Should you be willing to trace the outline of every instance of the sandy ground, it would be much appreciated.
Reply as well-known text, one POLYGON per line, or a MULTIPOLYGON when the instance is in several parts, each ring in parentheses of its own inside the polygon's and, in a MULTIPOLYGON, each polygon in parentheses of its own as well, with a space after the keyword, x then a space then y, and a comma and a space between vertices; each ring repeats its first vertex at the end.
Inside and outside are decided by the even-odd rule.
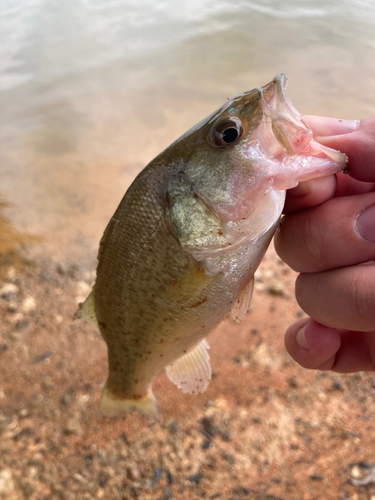
POLYGON ((83 273, 73 267, 67 268, 48 260, 42 266, 23 261, 18 254, 8 248, 0 254, 0 486, 0 498, 8 500, 77 499, 217 499, 240 500, 247 498, 260 500, 303 499, 375 499, 375 456, 374 409, 375 378, 373 374, 342 375, 304 370, 296 365, 284 350, 283 333, 288 324, 303 315, 293 297, 295 274, 270 251, 257 274, 255 291, 250 311, 239 326, 226 319, 208 338, 214 377, 205 393, 196 397, 180 393, 163 373, 154 381, 154 390, 164 417, 164 423, 151 425, 140 415, 133 413, 122 419, 112 420, 100 418, 98 404, 107 369, 105 345, 95 327, 72 319, 78 303, 88 294, 95 272, 83 273))

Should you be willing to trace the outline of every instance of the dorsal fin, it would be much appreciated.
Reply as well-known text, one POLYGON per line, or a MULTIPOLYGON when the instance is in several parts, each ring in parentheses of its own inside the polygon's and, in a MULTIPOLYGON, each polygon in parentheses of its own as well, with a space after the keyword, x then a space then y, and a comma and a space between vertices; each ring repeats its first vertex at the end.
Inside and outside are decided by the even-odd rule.
POLYGON ((166 370, 168 376, 182 392, 194 394, 204 392, 208 385, 211 378, 211 369, 209 361, 209 355, 207 351, 209 347, 208 343, 203 339, 198 345, 168 366, 166 370))

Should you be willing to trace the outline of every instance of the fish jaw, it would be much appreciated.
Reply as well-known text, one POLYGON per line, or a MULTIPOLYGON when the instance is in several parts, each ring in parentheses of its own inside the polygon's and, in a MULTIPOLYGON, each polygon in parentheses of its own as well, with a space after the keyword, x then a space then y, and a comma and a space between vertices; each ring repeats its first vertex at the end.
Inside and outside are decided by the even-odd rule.
POLYGON ((279 167, 272 165, 271 169, 272 175, 272 184, 274 189, 289 189, 296 186, 299 182, 336 173, 345 169, 348 159, 345 154, 322 145, 314 140, 312 131, 302 122, 302 116, 297 110, 286 95, 285 91, 287 84, 287 79, 285 75, 281 74, 274 78, 271 82, 262 88, 263 94, 262 104, 264 115, 264 119, 254 140, 259 139, 263 132, 266 138, 270 135, 261 128, 271 125, 272 132, 280 148, 276 151, 268 150, 267 140, 261 140, 260 144, 262 149, 271 157, 278 159, 279 167))

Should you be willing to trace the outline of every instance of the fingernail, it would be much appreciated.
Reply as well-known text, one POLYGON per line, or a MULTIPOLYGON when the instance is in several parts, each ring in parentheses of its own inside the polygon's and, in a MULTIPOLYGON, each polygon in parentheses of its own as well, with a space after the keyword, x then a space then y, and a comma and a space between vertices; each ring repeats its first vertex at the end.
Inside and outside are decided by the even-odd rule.
POLYGON ((306 350, 310 350, 310 347, 307 342, 306 339, 305 333, 307 325, 306 325, 303 327, 297 332, 296 337, 296 342, 299 348, 306 350))
POLYGON ((358 233, 364 240, 371 242, 375 242, 375 205, 372 205, 364 210, 357 218, 355 222, 355 226, 358 233))
POLYGON ((308 128, 310 128, 315 136, 332 136, 339 135, 348 134, 353 132, 359 128, 360 120, 348 120, 325 117, 317 116, 307 115, 303 116, 302 120, 308 128))

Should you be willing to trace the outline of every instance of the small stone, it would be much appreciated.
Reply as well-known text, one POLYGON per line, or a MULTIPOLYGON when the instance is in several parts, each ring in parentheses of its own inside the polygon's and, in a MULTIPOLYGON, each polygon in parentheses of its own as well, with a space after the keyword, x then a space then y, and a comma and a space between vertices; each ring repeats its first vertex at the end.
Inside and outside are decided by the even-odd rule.
POLYGON ((312 474, 310 477, 311 480, 316 481, 323 481, 324 477, 318 474, 312 474))
POLYGON ((106 484, 107 482, 107 478, 105 474, 101 473, 100 473, 98 478, 99 486, 103 488, 106 484))
POLYGON ((127 468, 127 475, 129 479, 136 481, 140 479, 141 475, 139 470, 136 466, 132 466, 127 468))
POLYGON ((344 387, 342 381, 340 380, 335 380, 332 385, 332 389, 335 390, 340 391, 344 391, 344 387))
POLYGON ((1 495, 5 494, 9 494, 13 492, 14 492, 14 484, 12 476, 12 473, 10 469, 3 469, 0 473, 0 493, 1 495))
POLYGON ((0 290, 0 295, 2 299, 7 301, 9 300, 19 293, 19 289, 18 286, 12 283, 6 283, 0 290))
POLYGON ((52 352, 50 351, 45 351, 45 352, 38 355, 34 357, 32 361, 31 360, 31 364, 37 364, 44 361, 49 358, 52 354, 52 352))
POLYGON ((90 399, 90 395, 86 394, 82 394, 78 396, 77 401, 78 404, 83 406, 89 402, 91 398, 90 399))
POLYGON ((105 490, 103 488, 99 488, 96 493, 96 497, 100 499, 103 498, 104 498, 105 494, 105 490))
POLYGON ((205 450, 213 446, 212 442, 210 440, 206 439, 202 442, 201 446, 202 450, 205 450))
POLYGON ((60 403, 65 406, 69 406, 71 403, 73 399, 73 395, 71 391, 66 391, 62 396, 60 400, 60 403))
POLYGON ((30 296, 28 296, 22 301, 21 308, 23 313, 29 313, 35 310, 37 305, 37 303, 34 297, 30 296))
POLYGON ((16 277, 16 270, 13 266, 9 266, 6 273, 7 279, 10 281, 14 280, 16 277))
POLYGON ((178 431, 178 425, 174 419, 169 419, 165 421, 164 426, 171 434, 176 434, 178 431))
POLYGON ((190 476, 189 476, 186 478, 189 482, 197 484, 199 484, 202 478, 203 477, 199 474, 195 474, 190 476))
POLYGON ((352 468, 351 473, 351 477, 357 479, 358 479, 362 478, 363 474, 361 469, 358 465, 354 465, 352 468))
POLYGON ((18 414, 20 418, 26 418, 28 416, 28 412, 27 409, 21 409, 18 414))
POLYGON ((71 417, 66 423, 64 429, 64 433, 67 434, 74 434, 78 436, 82 436, 83 432, 82 428, 77 417, 71 417))
POLYGON ((275 281, 275 282, 268 286, 267 290, 270 294, 280 296, 284 294, 284 290, 285 288, 283 283, 279 281, 275 281))
POLYGON ((293 376, 288 379, 288 383, 289 387, 294 388, 298 388, 299 386, 297 378, 294 376, 293 376))

